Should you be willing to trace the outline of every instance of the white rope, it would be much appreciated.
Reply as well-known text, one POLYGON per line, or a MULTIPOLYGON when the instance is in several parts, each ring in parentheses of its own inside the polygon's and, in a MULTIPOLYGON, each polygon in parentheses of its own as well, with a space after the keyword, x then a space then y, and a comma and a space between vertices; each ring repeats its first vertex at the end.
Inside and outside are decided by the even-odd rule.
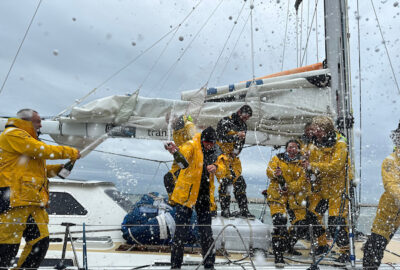
POLYGON ((15 56, 14 57, 9 69, 7 73, 4 81, 0 89, 0 94, 1 94, 4 88, 10 74, 18 56, 21 49, 23 45, 28 33, 36 15, 40 6, 42 2, 42 0, 40 0, 32 17, 27 29, 19 46, 15 56))
POLYGON ((221 230, 215 239, 207 252, 204 256, 202 260, 197 266, 194 270, 198 270, 205 260, 210 254, 214 248, 216 243, 216 242, 227 227, 233 227, 236 231, 242 243, 251 263, 252 268, 255 270, 256 270, 256 268, 252 259, 250 255, 250 253, 240 232, 236 226, 232 224, 226 224, 221 230))
POLYGON ((281 65, 281 71, 283 71, 285 55, 286 45, 287 35, 288 23, 290 7, 290 0, 288 0, 287 13, 286 18, 285 31, 284 40, 282 56, 281 65))
POLYGON ((400 95, 400 90, 399 85, 397 81, 396 77, 392 63, 391 58, 389 54, 385 39, 384 38, 382 29, 376 12, 375 7, 372 0, 371 1, 371 2, 376 19, 379 30, 381 35, 382 41, 383 44, 386 52, 391 69, 395 84, 400 95))
POLYGON ((262 159, 265 163, 266 164, 268 164, 268 161, 265 159, 264 159, 261 149, 259 145, 259 142, 257 136, 257 124, 256 127, 254 129, 254 133, 256 141, 256 145, 258 149, 260 155, 262 159))

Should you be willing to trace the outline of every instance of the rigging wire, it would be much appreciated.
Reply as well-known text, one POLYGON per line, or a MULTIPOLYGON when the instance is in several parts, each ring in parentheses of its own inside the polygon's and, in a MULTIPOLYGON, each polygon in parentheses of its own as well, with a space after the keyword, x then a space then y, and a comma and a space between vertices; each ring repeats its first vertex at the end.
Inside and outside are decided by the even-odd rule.
POLYGON ((254 55, 254 42, 253 19, 254 1, 255 0, 251 0, 250 5, 250 13, 251 31, 251 51, 252 69, 252 80, 254 83, 255 79, 255 72, 254 55))
MULTIPOLYGON (((303 56, 303 58, 301 60, 301 67, 303 64, 303 62, 306 57, 306 56, 308 45, 309 40, 312 28, 311 26, 308 32, 305 46, 305 50, 303 56)), ((317 0, 315 6, 313 15, 311 23, 312 26, 315 17, 316 17, 317 8, 318 4, 318 0, 317 0)))
POLYGON ((240 38, 242 35, 248 22, 250 18, 250 12, 246 19, 244 24, 238 37, 235 43, 227 60, 219 76, 219 78, 221 78, 225 71, 228 64, 230 60, 231 59, 236 47, 239 42, 240 38))
MULTIPOLYGON (((310 0, 308 0, 307 3, 307 24, 306 29, 308 32, 310 28, 311 31, 310 22, 309 24, 310 14, 310 0)), ((308 51, 306 46, 305 53, 305 65, 307 65, 308 61, 308 51)), ((314 22, 311 22, 311 26, 312 24, 314 22)))
POLYGON ((296 65, 298 69, 299 65, 299 32, 298 28, 299 22, 298 10, 296 10, 296 65))
POLYGON ((220 6, 224 0, 220 0, 218 4, 197 32, 183 51, 179 56, 177 60, 172 64, 165 74, 164 74, 156 85, 160 85, 159 89, 163 89, 166 83, 170 77, 169 75, 171 74, 177 65, 196 39, 199 35, 200 33, 210 20, 214 14, 220 6))
POLYGON ((26 38, 32 24, 40 6, 42 2, 42 0, 39 0, 39 2, 33 15, 26 31, 16 53, 16 55, 15 55, 8 71, 2 85, 0 89, 0 94, 1 94, 4 88, 10 74, 12 70, 18 56, 26 38))
MULTIPOLYGON (((315 28, 316 40, 316 61, 318 64, 319 58, 319 50, 318 33, 318 15, 315 18, 316 24, 315 28)), ((318 4, 318 0, 315 0, 315 5, 317 9, 318 4)), ((318 10, 317 13, 318 14, 318 10)))
POLYGON ((244 1, 242 6, 236 19, 227 38, 219 55, 212 69, 208 79, 206 83, 207 86, 211 78, 213 73, 214 73, 215 69, 218 64, 221 57, 232 34, 237 24, 237 22, 239 19, 244 9, 246 2, 244 1))
POLYGON ((100 88, 131 65, 135 62, 142 56, 152 49, 153 48, 165 38, 173 32, 182 25, 197 7, 201 2, 203 0, 199 0, 201 1, 194 7, 192 9, 187 16, 183 19, 181 23, 174 27, 166 33, 160 38, 134 58, 122 67, 112 74, 105 80, 98 85, 81 98, 76 100, 75 102, 59 113, 53 118, 53 120, 62 115, 66 112, 73 108, 75 106, 80 104, 81 103, 88 97, 94 93, 100 88))
POLYGON ((392 63, 389 53, 386 43, 386 42, 384 38, 381 26, 379 21, 378 16, 376 12, 375 7, 372 0, 371 0, 371 4, 373 8, 374 13, 376 18, 377 24, 381 35, 382 41, 383 44, 386 52, 391 69, 395 84, 396 84, 397 89, 400 95, 400 90, 399 85, 397 81, 396 77, 392 63))
POLYGON ((302 2, 301 6, 300 27, 300 35, 299 52, 299 58, 300 66, 302 66, 301 60, 302 44, 303 28, 303 8, 304 4, 302 2))
POLYGON ((287 36, 288 24, 289 15, 290 7, 290 0, 288 0, 288 4, 287 11, 286 20, 285 31, 283 47, 281 66, 281 72, 283 71, 285 55, 286 45, 287 36))
MULTIPOLYGON (((138 157, 131 155, 117 153, 95 149, 91 151, 93 152, 97 152, 105 154, 113 155, 117 156, 130 158, 142 160, 146 161, 150 161, 160 163, 168 163, 173 161, 171 160, 161 160, 151 159, 140 157, 138 157)), ((56 143, 54 140, 42 139, 40 140, 50 142, 56 143)), ((65 144, 63 145, 70 146, 74 146, 72 145, 65 144)))
POLYGON ((359 116, 360 114, 359 123, 360 132, 359 147, 359 180, 360 178, 359 185, 359 206, 361 203, 361 198, 362 184, 361 186, 362 180, 361 182, 362 176, 362 124, 362 84, 361 63, 361 52, 360 31, 360 19, 359 4, 359 0, 357 0, 357 18, 358 40, 358 65, 359 87, 359 116))
POLYGON ((169 40, 168 40, 160 54, 149 70, 145 77, 139 86, 137 90, 140 90, 153 71, 155 67, 161 58, 164 54, 169 45, 182 25, 184 21, 186 21, 194 11, 200 4, 203 0, 200 0, 195 7, 192 8, 192 9, 187 16, 183 19, 181 23, 178 24, 178 26, 173 34, 169 40))

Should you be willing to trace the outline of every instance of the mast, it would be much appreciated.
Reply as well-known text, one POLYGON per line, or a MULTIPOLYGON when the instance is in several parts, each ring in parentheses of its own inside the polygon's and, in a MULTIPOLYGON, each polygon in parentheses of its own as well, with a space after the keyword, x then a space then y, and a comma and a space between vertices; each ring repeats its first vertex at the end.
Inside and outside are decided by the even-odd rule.
POLYGON ((348 190, 347 194, 349 211, 348 219, 350 247, 350 258, 352 267, 355 268, 355 256, 354 235, 353 231, 354 225, 354 214, 355 210, 354 189, 351 185, 349 177, 349 172, 354 166, 354 154, 353 143, 354 139, 353 130, 353 126, 354 120, 352 114, 352 103, 350 83, 349 40, 350 36, 348 28, 347 0, 324 0, 325 34, 325 42, 327 66, 331 73, 331 93, 332 103, 335 107, 336 111, 337 128, 346 135, 348 142, 348 152, 352 164, 351 168, 346 168, 346 178, 348 190))

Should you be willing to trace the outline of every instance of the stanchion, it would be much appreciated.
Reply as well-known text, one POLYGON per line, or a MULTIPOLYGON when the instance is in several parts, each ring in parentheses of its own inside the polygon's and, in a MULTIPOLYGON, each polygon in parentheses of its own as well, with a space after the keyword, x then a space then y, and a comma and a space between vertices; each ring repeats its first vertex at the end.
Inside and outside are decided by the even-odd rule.
POLYGON ((313 232, 313 228, 311 223, 309 226, 310 239, 311 245, 311 249, 312 263, 310 267, 306 270, 319 270, 319 268, 317 264, 316 265, 315 250, 315 242, 313 232))
POLYGON ((66 268, 65 264, 64 264, 66 252, 67 245, 68 239, 70 232, 70 227, 76 225, 73 223, 61 223, 61 226, 65 226, 66 227, 64 236, 64 240, 63 245, 61 259, 59 263, 55 266, 55 269, 57 269, 61 270, 66 268))
POLYGON ((85 223, 83 223, 83 268, 86 270, 88 270, 87 257, 87 247, 86 238, 85 223))

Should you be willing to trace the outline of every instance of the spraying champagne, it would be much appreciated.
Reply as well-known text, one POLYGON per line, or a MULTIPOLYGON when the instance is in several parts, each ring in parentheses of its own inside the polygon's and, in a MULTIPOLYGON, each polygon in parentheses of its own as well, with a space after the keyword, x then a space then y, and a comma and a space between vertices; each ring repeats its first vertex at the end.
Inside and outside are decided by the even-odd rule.
MULTIPOLYGON (((80 157, 82 158, 88 154, 109 137, 110 136, 106 133, 94 141, 89 145, 83 149, 80 153, 80 157)), ((70 174, 75 164, 76 160, 71 160, 66 163, 65 163, 63 167, 57 175, 59 177, 63 179, 67 178, 70 174)))

